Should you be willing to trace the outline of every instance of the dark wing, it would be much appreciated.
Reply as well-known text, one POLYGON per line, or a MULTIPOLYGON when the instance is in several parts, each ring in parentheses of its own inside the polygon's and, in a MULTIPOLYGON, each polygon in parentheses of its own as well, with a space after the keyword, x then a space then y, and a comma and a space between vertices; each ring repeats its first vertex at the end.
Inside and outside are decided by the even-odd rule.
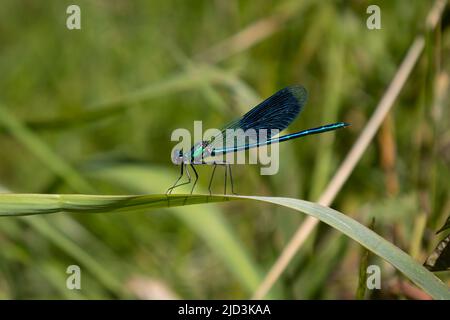
MULTIPOLYGON (((281 131, 288 127, 289 125, 298 115, 306 101, 307 97, 307 93, 305 88, 301 86, 290 86, 279 91, 252 109, 239 120, 239 128, 244 130, 251 129, 259 130, 262 129, 276 129, 281 131)), ((269 131, 267 139, 271 137, 269 131)))
POLYGON ((241 118, 232 122, 221 130, 224 138, 223 142, 216 138, 212 140, 210 146, 220 148, 227 147, 231 147, 230 142, 235 141, 230 139, 226 140, 226 129, 241 129, 245 131, 249 129, 254 129, 258 136, 250 134, 246 136, 248 143, 253 143, 257 141, 268 140, 274 135, 271 130, 275 129, 280 132, 289 126, 289 125, 299 114, 307 99, 307 90, 302 86, 290 86, 282 89, 256 106, 248 112, 241 118), (258 132, 262 129, 266 129, 266 136, 261 136, 258 132))

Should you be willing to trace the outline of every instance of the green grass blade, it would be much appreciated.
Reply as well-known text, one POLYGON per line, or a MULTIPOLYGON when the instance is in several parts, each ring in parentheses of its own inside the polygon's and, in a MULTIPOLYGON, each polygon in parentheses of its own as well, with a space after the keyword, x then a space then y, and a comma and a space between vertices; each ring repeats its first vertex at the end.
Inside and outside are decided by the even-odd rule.
POLYGON ((171 207, 178 206, 211 202, 233 200, 253 200, 276 204, 306 213, 322 221, 345 234, 390 263, 421 288, 436 299, 450 299, 450 290, 435 276, 421 265, 417 263, 407 254, 398 248, 355 220, 333 209, 314 203, 302 200, 278 197, 199 195, 150 195, 116 196, 75 195, 15 194, 0 194, 0 216, 15 216, 31 214, 39 214, 61 212, 68 212, 85 213, 119 211, 123 212, 168 207, 168 200, 171 207))

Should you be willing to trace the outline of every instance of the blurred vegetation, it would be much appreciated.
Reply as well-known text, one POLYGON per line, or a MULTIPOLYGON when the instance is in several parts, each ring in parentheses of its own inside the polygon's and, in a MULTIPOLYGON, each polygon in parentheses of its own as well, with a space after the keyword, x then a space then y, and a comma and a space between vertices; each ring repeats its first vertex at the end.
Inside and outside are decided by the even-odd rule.
MULTIPOLYGON (((309 90, 309 101, 300 119, 293 124, 291 131, 337 121, 351 122, 351 128, 280 145, 280 172, 275 176, 260 176, 258 165, 234 166, 233 175, 238 194, 270 195, 315 200, 362 130, 416 34, 422 31, 431 2, 421 1, 257 1, 75 1, 81 8, 82 29, 70 31, 65 27, 67 6, 75 2, 54 0, 45 2, 5 0, 0 7, 0 191, 26 193, 99 193, 108 194, 163 193, 176 178, 179 170, 170 162, 171 132, 178 127, 192 129, 194 120, 202 120, 205 127, 220 127, 285 85, 301 83, 309 90), (382 30, 366 29, 366 7, 377 3, 382 9, 382 30), (251 30, 237 38, 231 38, 244 30, 251 30)), ((80 215, 72 214, 0 219, 0 298, 249 298, 303 219, 286 209, 249 202, 235 202, 161 210, 153 213, 80 215), (66 267, 72 264, 80 265, 82 272, 82 291, 66 289, 66 267)), ((375 231, 423 262, 440 238, 434 235, 450 214, 450 123, 449 108, 450 36, 448 11, 437 31, 427 35, 426 49, 381 130, 332 206, 368 225, 375 216, 375 231)), ((355 298, 362 252, 359 246, 326 226, 321 226, 306 248, 299 253, 270 294, 274 298, 355 298)), ((380 264, 383 271, 382 291, 366 292, 366 298, 412 298, 391 288, 401 276, 375 256, 368 255, 369 264, 380 264)), ((211 168, 200 168, 199 192, 206 189, 211 168)), ((449 275, 441 272, 440 277, 449 284, 449 275)), ((213 188, 221 192, 220 178, 213 188)))

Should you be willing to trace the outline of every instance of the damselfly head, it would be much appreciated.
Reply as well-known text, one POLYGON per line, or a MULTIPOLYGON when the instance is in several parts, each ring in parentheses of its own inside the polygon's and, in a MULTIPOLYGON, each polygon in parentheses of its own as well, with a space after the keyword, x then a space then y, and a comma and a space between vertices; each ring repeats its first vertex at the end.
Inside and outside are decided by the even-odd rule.
POLYGON ((177 165, 181 165, 184 161, 183 153, 181 149, 174 149, 172 155, 172 162, 177 165))

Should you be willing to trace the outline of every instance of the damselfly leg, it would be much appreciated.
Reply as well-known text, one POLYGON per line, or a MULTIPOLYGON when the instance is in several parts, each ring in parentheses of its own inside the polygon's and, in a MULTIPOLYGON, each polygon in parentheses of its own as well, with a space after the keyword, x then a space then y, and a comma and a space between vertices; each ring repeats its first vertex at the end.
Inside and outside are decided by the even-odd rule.
MULTIPOLYGON (((174 189, 187 184, 191 183, 191 177, 188 169, 186 164, 182 164, 181 163, 180 168, 181 166, 180 175, 172 187, 171 187, 166 191, 166 195, 170 195, 174 189), (184 174, 184 168, 186 165, 186 173, 188 180, 186 182, 178 184, 178 183, 183 176, 184 174)), ((198 175, 194 168, 194 171, 196 175, 196 182, 198 178, 198 175)), ((194 185, 195 187, 195 184, 194 185)), ((192 191, 191 192, 192 194, 192 191)))
MULTIPOLYGON (((231 188, 231 192, 233 195, 237 195, 238 194, 234 192, 234 186, 232 174, 231 166, 232 165, 228 164, 227 165, 230 175, 231 188)), ((226 195, 226 192, 225 193, 226 195)))
POLYGON ((218 164, 214 164, 214 165, 211 177, 209 182, 208 191, 209 189, 209 193, 210 197, 212 195, 211 188, 212 183, 215 172, 217 165, 218 164))
POLYGON ((190 194, 192 194, 196 185, 197 181, 198 181, 198 177, 199 177, 197 172, 193 164, 190 164, 191 167, 195 175, 195 180, 192 187, 190 194))
POLYGON ((228 170, 230 174, 230 176, 231 190, 232 194, 236 194, 234 191, 234 186, 231 169, 231 165, 229 163, 225 162, 220 162, 214 161, 216 162, 206 162, 202 163, 205 164, 214 165, 213 169, 209 183, 208 187, 209 193, 209 195, 213 195, 212 194, 211 188, 214 176, 217 166, 218 165, 224 166, 225 170, 224 179, 224 194, 226 194, 227 190, 228 170))

